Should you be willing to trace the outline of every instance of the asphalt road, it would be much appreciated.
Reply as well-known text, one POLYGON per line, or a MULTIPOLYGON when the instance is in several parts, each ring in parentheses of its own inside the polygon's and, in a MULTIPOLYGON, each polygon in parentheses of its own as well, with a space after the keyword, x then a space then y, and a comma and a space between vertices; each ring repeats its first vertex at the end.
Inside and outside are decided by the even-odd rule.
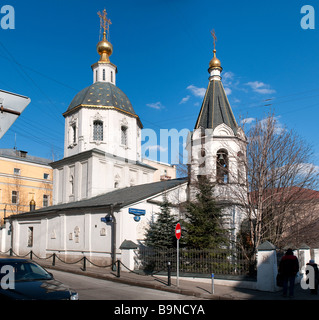
POLYGON ((157 290, 129 285, 111 281, 103 280, 85 276, 49 269, 48 269, 54 276, 58 280, 69 286, 71 288, 78 292, 80 300, 199 300, 196 297, 188 296, 157 290))

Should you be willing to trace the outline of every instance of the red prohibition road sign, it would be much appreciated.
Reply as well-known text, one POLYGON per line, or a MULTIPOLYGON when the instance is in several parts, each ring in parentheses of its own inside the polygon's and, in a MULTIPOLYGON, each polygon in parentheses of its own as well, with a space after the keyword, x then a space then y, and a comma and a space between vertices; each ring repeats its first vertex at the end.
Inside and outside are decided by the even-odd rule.
POLYGON ((180 223, 177 223, 175 230, 175 235, 178 240, 181 238, 181 227, 180 223))

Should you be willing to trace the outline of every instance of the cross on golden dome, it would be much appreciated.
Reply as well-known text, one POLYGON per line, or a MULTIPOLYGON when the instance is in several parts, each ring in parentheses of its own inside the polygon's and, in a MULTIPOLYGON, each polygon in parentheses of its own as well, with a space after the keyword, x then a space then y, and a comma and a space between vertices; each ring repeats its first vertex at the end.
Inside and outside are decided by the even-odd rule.
POLYGON ((212 68, 216 68, 222 70, 221 64, 219 59, 216 56, 216 45, 217 39, 214 28, 211 32, 211 34, 213 38, 214 46, 214 51, 213 49, 214 56, 212 60, 210 61, 209 65, 210 69, 212 68))
POLYGON ((104 32, 107 36, 107 40, 109 40, 109 27, 112 23, 110 19, 107 18, 107 13, 105 8, 103 11, 103 16, 100 11, 97 13, 100 18, 100 24, 101 30, 103 27, 104 32))
POLYGON ((211 32, 211 34, 213 38, 214 46, 214 51, 216 49, 216 45, 217 39, 214 28, 211 32))
POLYGON ((102 15, 101 11, 97 13, 100 18, 100 28, 104 30, 103 34, 103 38, 97 45, 97 50, 100 55, 100 62, 105 62, 110 63, 109 57, 111 56, 113 51, 113 47, 111 43, 109 41, 109 28, 110 24, 112 24, 110 19, 107 18, 107 13, 105 8, 102 15))

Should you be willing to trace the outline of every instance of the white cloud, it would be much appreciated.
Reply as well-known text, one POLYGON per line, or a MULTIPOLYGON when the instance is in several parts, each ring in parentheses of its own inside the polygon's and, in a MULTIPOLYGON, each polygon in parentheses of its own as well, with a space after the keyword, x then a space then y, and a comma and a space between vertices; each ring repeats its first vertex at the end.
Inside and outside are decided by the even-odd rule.
POLYGON ((277 92, 269 87, 271 86, 262 82, 256 81, 252 82, 245 83, 253 90, 253 91, 262 94, 269 94, 277 92))
POLYGON ((188 95, 182 99, 179 104, 183 104, 187 102, 190 98, 190 95, 188 95))
POLYGON ((206 88, 200 88, 193 85, 191 85, 186 88, 191 91, 194 96, 202 98, 204 97, 206 92, 206 88))
POLYGON ((161 102, 158 102, 154 103, 147 104, 145 105, 151 108, 159 110, 164 108, 164 107, 161 102))
POLYGON ((229 71, 227 72, 225 72, 222 77, 224 82, 228 82, 232 80, 233 80, 234 76, 234 73, 229 71))
POLYGON ((228 97, 232 92, 232 90, 230 88, 226 87, 225 88, 225 92, 228 97))
POLYGON ((229 87, 235 88, 236 86, 239 82, 238 82, 234 84, 233 81, 235 76, 233 72, 232 72, 229 71, 224 73, 222 79, 223 79, 223 83, 225 90, 226 95, 230 95, 232 93, 232 89, 229 87))
POLYGON ((158 150, 162 152, 168 151, 167 150, 167 148, 165 148, 159 145, 151 145, 153 146, 148 146, 147 149, 151 151, 154 150, 158 150))
POLYGON ((312 172, 319 173, 319 167, 313 164, 309 163, 300 163, 298 168, 300 170, 300 174, 307 175, 312 172))
POLYGON ((254 120, 255 122, 255 118, 246 118, 242 120, 241 119, 241 124, 249 124, 253 122, 254 120))

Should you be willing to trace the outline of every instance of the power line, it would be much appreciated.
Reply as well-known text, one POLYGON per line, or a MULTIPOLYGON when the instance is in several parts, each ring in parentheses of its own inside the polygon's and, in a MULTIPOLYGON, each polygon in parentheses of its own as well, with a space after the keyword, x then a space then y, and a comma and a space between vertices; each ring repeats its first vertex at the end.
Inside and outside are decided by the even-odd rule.
MULTIPOLYGON (((28 66, 22 64, 16 61, 16 64, 20 66, 21 67, 28 69, 33 72, 58 84, 72 90, 73 91, 77 92, 79 90, 69 85, 51 77, 43 73, 28 66)), ((0 58, 1 57, 5 59, 10 61, 11 60, 7 57, 0 54, 0 58)))
MULTIPOLYGON (((41 88, 33 79, 23 68, 21 64, 17 61, 9 51, 0 40, 0 45, 2 46, 5 51, 9 56, 14 64, 15 65, 21 70, 23 75, 27 77, 29 80, 49 102, 49 103, 53 105, 56 110, 60 113, 60 111, 53 101, 51 99, 41 88)), ((53 116, 57 118, 59 121, 60 124, 60 120, 57 116, 56 113, 52 112, 51 112, 53 116)), ((47 109, 45 109, 45 112, 47 112, 47 109)), ((49 109, 50 111, 52 110, 50 109, 49 109)))
POLYGON ((65 150, 63 148, 55 144, 51 143, 46 140, 42 139, 37 136, 34 136, 34 135, 30 133, 26 133, 25 131, 21 131, 18 129, 14 129, 13 132, 15 132, 20 136, 27 138, 27 139, 32 141, 36 143, 47 147, 51 147, 53 146, 57 149, 61 150, 61 151, 65 150))

